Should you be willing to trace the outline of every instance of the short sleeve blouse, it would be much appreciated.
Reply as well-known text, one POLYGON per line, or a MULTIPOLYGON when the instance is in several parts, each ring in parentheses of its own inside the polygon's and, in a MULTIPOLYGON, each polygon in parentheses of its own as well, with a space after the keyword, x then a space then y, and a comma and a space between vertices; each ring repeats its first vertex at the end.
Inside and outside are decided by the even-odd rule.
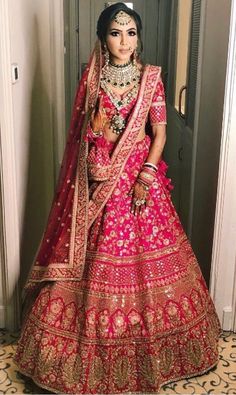
POLYGON ((160 75, 156 90, 154 94, 152 102, 149 113, 150 121, 150 122, 152 126, 162 124, 167 124, 166 113, 166 108, 165 95, 164 86, 162 80, 160 75))

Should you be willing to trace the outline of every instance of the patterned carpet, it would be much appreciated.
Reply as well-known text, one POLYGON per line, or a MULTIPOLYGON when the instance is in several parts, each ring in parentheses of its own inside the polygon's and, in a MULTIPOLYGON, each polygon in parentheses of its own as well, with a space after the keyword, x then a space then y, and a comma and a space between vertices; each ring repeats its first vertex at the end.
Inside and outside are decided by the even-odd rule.
MULTIPOLYGON (((180 381, 164 386, 161 392, 163 394, 232 394, 236 394, 236 334, 223 333, 220 340, 220 360, 216 368, 202 376, 180 381)), ((5 331, 0 331, 0 394, 49 394, 49 392, 38 387, 30 380, 23 377, 17 372, 17 368, 13 362, 12 358, 16 346, 17 336, 16 334, 10 334, 5 331)))

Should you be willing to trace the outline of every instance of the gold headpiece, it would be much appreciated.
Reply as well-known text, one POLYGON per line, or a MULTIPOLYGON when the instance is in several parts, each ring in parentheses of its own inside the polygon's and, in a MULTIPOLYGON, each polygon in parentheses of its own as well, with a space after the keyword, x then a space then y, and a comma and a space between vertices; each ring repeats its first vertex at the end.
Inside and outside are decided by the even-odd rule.
POLYGON ((131 18, 130 15, 129 15, 123 11, 120 11, 115 17, 114 19, 116 23, 117 22, 120 25, 125 26, 123 25, 127 25, 131 22, 131 18))

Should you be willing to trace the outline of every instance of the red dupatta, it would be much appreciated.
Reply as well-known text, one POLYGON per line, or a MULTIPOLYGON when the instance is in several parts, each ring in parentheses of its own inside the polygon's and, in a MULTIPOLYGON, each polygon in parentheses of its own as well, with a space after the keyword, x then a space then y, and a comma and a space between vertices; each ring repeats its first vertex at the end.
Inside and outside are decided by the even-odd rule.
POLYGON ((83 75, 76 94, 71 123, 55 195, 50 212, 47 225, 37 252, 25 289, 31 289, 40 281, 82 280, 86 255, 87 238, 90 227, 107 202, 111 195, 136 142, 140 129, 144 127, 160 75, 161 67, 146 65, 143 72, 141 83, 136 104, 130 117, 125 130, 117 144, 111 158, 111 174, 108 180, 99 183, 90 200, 89 201, 87 168, 88 142, 86 137, 87 125, 91 112, 95 106, 97 99, 103 62, 100 41, 97 41, 95 48, 91 56, 88 66, 83 75))

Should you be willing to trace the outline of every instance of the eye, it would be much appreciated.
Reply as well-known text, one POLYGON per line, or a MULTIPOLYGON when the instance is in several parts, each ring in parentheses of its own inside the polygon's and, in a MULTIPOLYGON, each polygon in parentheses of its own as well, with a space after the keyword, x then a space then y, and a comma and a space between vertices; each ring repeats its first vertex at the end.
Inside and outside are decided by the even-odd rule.
POLYGON ((117 37, 119 34, 119 32, 113 31, 114 32, 110 32, 110 35, 113 37, 117 37))
POLYGON ((137 35, 136 31, 131 31, 127 34, 129 34, 129 36, 136 36, 137 35))

